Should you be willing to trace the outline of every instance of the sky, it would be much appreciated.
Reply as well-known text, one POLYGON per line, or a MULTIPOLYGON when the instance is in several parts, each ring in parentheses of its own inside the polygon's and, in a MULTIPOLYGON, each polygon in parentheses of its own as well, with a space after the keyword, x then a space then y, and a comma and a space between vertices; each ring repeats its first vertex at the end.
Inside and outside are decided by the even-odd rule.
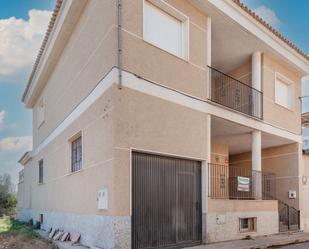
POLYGON ((50 19, 52 9, 54 8, 55 0, 0 0, 0 174, 9 173, 16 184, 18 177, 18 171, 22 168, 17 162, 26 150, 31 150, 32 142, 32 129, 31 112, 25 108, 21 101, 21 97, 43 37, 50 19))
MULTIPOLYGON (((26 150, 31 150, 32 142, 32 129, 31 112, 27 110, 21 102, 21 97, 48 24, 50 19, 52 9, 54 8, 55 0, 0 0, 0 174, 7 173, 11 175, 14 182, 17 183, 18 175, 18 171, 22 168, 17 162, 26 150)), ((244 3, 253 10, 290 40, 293 42, 307 54, 309 54, 309 20, 308 16, 309 10, 309 0, 243 0, 244 3)), ((309 94, 309 81, 304 88, 304 94, 309 94)), ((309 97, 306 105, 309 111, 309 97)))

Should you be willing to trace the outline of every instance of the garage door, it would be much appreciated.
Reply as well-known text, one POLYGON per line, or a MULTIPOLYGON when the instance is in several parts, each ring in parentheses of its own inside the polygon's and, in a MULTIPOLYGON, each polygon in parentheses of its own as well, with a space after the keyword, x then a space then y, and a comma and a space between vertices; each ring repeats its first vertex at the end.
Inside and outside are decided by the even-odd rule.
POLYGON ((133 189, 132 214, 132 248, 180 248, 183 246, 199 244, 201 241, 201 163, 197 161, 188 160, 135 152, 132 157, 133 189))

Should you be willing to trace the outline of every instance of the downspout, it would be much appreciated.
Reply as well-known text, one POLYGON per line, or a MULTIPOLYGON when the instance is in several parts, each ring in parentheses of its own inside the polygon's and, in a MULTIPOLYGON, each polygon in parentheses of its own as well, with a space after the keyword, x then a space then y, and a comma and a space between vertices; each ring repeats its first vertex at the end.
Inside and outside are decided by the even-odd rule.
POLYGON ((118 0, 118 54, 118 89, 122 89, 122 52, 122 0, 118 0))

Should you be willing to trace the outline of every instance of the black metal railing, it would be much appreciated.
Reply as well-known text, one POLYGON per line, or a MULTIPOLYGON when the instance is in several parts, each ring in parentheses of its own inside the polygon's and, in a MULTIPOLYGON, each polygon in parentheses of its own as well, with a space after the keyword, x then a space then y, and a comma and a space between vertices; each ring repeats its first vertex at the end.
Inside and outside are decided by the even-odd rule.
POLYGON ((300 228, 300 211, 293 207, 283 202, 278 200, 279 223, 279 230, 280 232, 293 231, 298 231, 300 228))
POLYGON ((209 178, 209 197, 219 199, 256 199, 261 197, 265 200, 271 200, 275 199, 276 191, 275 174, 258 171, 254 171, 250 169, 242 167, 237 167, 229 165, 213 164, 209 164, 209 170, 208 174, 209 178), (260 186, 260 189, 257 188, 260 186))
POLYGON ((262 119, 263 115, 263 110, 262 106, 263 94, 262 92, 228 75, 223 73, 218 70, 211 67, 209 67, 210 96, 210 100, 214 102, 227 107, 248 115, 252 116, 256 118, 262 119))

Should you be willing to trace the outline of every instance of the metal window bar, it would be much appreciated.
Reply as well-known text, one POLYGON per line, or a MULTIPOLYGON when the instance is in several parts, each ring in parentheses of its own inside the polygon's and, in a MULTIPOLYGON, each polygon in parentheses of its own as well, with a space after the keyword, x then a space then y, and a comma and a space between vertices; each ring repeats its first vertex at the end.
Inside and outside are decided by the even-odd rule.
POLYGON ((263 105, 262 107, 263 94, 262 92, 220 71, 212 67, 208 67, 209 71, 210 95, 210 100, 218 104, 222 105, 240 112, 257 118, 262 119, 263 115, 263 105))
POLYGON ((71 168, 72 172, 74 172, 80 170, 81 170, 82 166, 82 138, 81 136, 79 137, 73 141, 72 142, 72 146, 71 144, 72 150, 72 156, 71 154, 72 159, 72 163, 71 168))
POLYGON ((209 176, 209 197, 219 199, 254 199, 257 197, 257 193, 255 193, 255 186, 258 181, 261 181, 262 187, 262 199, 272 200, 275 199, 276 187, 275 174, 264 172, 258 171, 254 171, 248 168, 231 166, 232 165, 226 165, 214 164, 210 163, 208 168, 209 170, 208 174, 209 176), (240 190, 238 183, 238 177, 244 177, 249 179, 249 186, 247 191, 240 190))
POLYGON ((44 175, 43 168, 43 160, 40 160, 39 163, 39 183, 43 183, 43 173, 44 175))

